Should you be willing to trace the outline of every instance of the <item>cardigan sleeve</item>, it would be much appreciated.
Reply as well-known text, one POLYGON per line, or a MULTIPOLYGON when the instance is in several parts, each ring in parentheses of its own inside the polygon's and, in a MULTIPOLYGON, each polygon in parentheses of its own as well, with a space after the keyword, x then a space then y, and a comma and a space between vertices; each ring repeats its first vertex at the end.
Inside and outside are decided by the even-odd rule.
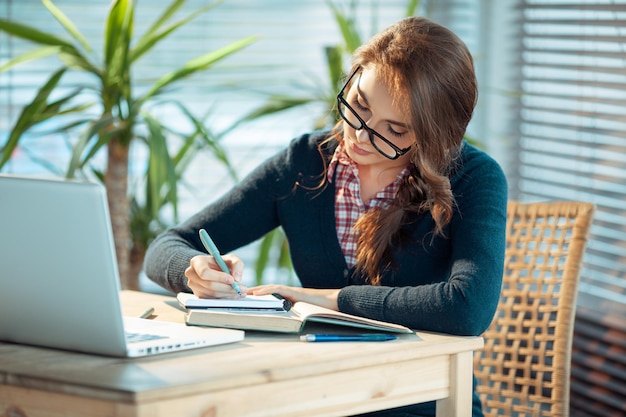
POLYGON ((299 168, 293 162, 294 154, 316 142, 319 135, 303 135, 292 141, 288 147, 263 163, 216 202, 208 205, 179 225, 170 228, 157 237, 149 246, 144 261, 144 271, 149 278, 162 287, 172 292, 190 292, 184 272, 193 256, 205 253, 197 232, 202 228, 207 230, 222 253, 228 253, 258 239, 278 226, 280 222, 276 203, 288 195, 297 178, 299 168))

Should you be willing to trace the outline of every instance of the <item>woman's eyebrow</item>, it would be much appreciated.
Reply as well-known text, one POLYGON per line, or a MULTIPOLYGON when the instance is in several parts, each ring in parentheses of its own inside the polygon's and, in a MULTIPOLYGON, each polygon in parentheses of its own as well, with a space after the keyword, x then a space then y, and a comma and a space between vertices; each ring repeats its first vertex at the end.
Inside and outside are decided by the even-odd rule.
MULTIPOLYGON (((366 106, 370 108, 369 100, 368 102, 367 96, 360 88, 359 82, 360 80, 360 75, 356 85, 357 91, 359 95, 363 100, 364 101, 366 106)), ((409 128, 408 124, 394 120, 389 119, 385 119, 384 122, 402 127, 406 129, 410 129, 409 128)))

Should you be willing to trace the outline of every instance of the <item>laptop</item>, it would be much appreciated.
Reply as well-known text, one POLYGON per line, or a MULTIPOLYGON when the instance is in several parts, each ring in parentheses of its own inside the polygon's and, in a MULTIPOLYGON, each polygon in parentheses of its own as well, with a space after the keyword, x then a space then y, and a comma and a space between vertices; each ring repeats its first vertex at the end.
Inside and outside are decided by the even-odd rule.
POLYGON ((116 357, 135 357, 241 341, 244 337, 244 331, 228 329, 191 327, 181 323, 170 323, 123 316, 119 297, 120 285, 105 188, 98 183, 0 175, 0 341, 69 350, 116 357), (135 341, 127 341, 128 336, 135 341))

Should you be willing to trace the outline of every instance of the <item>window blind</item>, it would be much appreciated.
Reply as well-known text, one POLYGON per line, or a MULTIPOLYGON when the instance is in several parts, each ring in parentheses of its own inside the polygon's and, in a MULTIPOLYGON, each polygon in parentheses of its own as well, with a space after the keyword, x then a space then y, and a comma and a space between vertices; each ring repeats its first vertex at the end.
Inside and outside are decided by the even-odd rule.
POLYGON ((510 178, 512 197, 524 200, 582 200, 595 203, 597 207, 581 278, 579 303, 592 305, 605 304, 618 307, 626 305, 626 17, 626 0, 569 1, 559 0, 526 0, 520 2, 521 31, 520 38, 518 84, 520 95, 516 124, 519 130, 514 141, 517 168, 510 178))

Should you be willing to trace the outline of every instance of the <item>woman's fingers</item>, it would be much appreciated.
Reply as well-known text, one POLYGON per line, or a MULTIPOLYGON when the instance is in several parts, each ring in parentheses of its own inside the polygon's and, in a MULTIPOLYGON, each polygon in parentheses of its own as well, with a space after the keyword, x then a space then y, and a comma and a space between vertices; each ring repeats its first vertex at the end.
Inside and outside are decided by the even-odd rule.
MULTIPOLYGON (((186 269, 185 274, 188 280, 188 286, 196 296, 203 298, 235 298, 240 297, 233 288, 232 283, 236 280, 233 276, 220 270, 218 265, 212 256, 200 255, 191 259, 190 266, 186 269)), ((243 264, 236 256, 230 255, 227 263, 237 272, 240 281, 243 264)), ((242 293, 247 292, 247 287, 239 283, 242 293)))

